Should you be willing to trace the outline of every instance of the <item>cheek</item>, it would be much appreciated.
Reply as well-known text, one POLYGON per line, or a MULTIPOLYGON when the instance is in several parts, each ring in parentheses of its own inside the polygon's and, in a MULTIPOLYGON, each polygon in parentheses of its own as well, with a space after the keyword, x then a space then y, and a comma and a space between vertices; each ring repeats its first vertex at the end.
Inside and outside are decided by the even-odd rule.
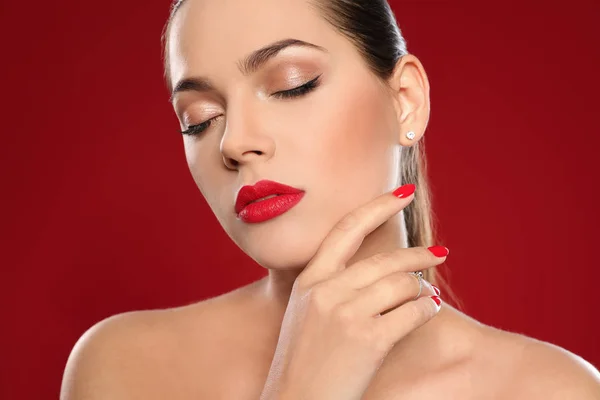
POLYGON ((343 178, 349 175, 360 181, 371 180, 380 176, 383 182, 390 166, 389 159, 392 153, 393 146, 387 106, 382 96, 372 84, 368 87, 348 85, 335 93, 335 101, 331 100, 327 106, 322 107, 319 118, 315 120, 313 128, 318 133, 320 138, 318 147, 320 154, 318 158, 323 163, 321 167, 338 177, 343 178))
POLYGON ((186 161, 190 170, 193 171, 198 167, 200 157, 199 150, 199 146, 195 142, 193 138, 184 137, 183 142, 186 161))
POLYGON ((184 150, 187 164, 191 174, 195 182, 199 189, 203 192, 203 188, 205 184, 203 181, 203 177, 201 173, 204 169, 206 167, 202 165, 202 161, 204 158, 202 154, 202 147, 194 138, 190 137, 183 137, 184 150))
POLYGON ((223 185, 219 163, 218 153, 213 150, 214 143, 209 143, 210 140, 198 140, 191 137, 184 137, 184 149, 187 164, 194 181, 196 185, 209 203, 213 201, 209 197, 215 194, 219 187, 223 185))

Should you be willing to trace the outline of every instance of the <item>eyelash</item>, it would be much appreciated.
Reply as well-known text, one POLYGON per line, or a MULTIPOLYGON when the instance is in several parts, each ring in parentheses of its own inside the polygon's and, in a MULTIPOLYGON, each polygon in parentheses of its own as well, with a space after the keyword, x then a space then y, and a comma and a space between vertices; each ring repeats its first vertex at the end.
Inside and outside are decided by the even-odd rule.
MULTIPOLYGON (((299 97, 305 95, 313 90, 320 85, 320 80, 321 74, 312 80, 296 88, 285 91, 277 92, 273 94, 276 98, 285 99, 289 99, 299 97)), ((209 128, 214 118, 199 124, 189 126, 187 130, 181 131, 182 134, 187 135, 196 135, 203 132, 209 128)))
POLYGON ((299 97, 313 90, 319 85, 319 81, 320 75, 301 86, 290 90, 278 92, 272 95, 278 98, 290 98, 299 97))

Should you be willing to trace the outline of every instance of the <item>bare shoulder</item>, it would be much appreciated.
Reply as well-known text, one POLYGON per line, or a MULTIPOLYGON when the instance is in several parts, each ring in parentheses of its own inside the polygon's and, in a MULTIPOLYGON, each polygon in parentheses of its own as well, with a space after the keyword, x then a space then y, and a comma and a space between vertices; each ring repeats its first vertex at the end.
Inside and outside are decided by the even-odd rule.
MULTIPOLYGON (((223 348, 222 343, 227 339, 218 326, 228 324, 227 319, 235 320, 237 305, 256 284, 252 284, 225 294, 186 306, 166 309, 134 311, 115 315, 98 322, 84 333, 73 347, 64 372, 60 400, 78 400, 152 398, 184 398, 200 395, 201 388, 192 383, 200 381, 198 377, 213 370, 211 363, 223 358, 211 353, 223 348), (169 385, 169 379, 177 381, 178 385, 169 385)), ((231 326, 227 326, 226 332, 232 332, 231 326)))
POLYGON ((130 376, 123 376, 123 370, 140 370, 135 364, 143 362, 138 355, 143 354, 142 349, 148 346, 148 341, 159 341, 161 326, 165 323, 167 310, 153 310, 129 312, 109 317, 97 323, 86 331, 75 344, 69 356, 64 372, 60 400, 126 398, 132 394, 127 386, 130 376))
POLYGON ((538 398, 551 399, 563 399, 596 400, 600 399, 600 373, 588 362, 581 357, 563 348, 549 343, 527 338, 523 347, 522 357, 519 364, 518 375, 523 377, 522 382, 523 387, 527 392, 526 398, 531 399, 535 394, 538 398))
POLYGON ((600 400, 600 373, 589 362, 567 350, 558 346, 519 334, 504 331, 485 326, 487 346, 496 357, 504 358, 511 371, 508 382, 505 382, 506 398, 517 400, 522 399, 534 400, 538 399, 553 400, 573 399, 584 400, 600 400))

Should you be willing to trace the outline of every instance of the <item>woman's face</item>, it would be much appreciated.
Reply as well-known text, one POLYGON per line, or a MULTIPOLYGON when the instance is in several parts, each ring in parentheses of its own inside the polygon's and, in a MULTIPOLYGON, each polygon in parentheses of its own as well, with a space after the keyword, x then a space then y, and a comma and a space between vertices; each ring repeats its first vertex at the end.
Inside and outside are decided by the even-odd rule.
POLYGON ((186 159, 194 180, 226 232, 247 254, 264 267, 279 269, 303 267, 312 258, 321 242, 337 221, 347 213, 393 187, 398 181, 398 122, 389 91, 370 71, 351 42, 335 30, 307 0, 187 0, 177 12, 169 33, 169 50, 171 83, 174 87, 183 79, 194 78, 206 80, 211 86, 190 85, 174 95, 173 102, 182 130, 209 121, 201 126, 202 132, 183 136, 186 159), (248 223, 239 219, 234 208, 239 189, 265 178, 304 190, 304 196, 295 206, 279 216, 260 223, 248 223), (312 46, 292 45, 281 50, 251 71, 242 71, 243 59, 257 50, 287 38, 302 41, 312 46), (319 77, 315 88, 296 97, 282 97, 280 93, 303 85, 319 77))

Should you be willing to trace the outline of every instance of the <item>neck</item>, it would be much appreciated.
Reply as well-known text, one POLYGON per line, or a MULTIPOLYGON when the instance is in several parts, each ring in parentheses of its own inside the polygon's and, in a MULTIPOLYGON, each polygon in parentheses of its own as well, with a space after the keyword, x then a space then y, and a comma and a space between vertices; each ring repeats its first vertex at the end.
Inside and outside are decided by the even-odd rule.
MULTIPOLYGON (((357 251, 347 264, 347 266, 381 252, 388 252, 400 248, 406 248, 408 243, 404 221, 403 213, 401 212, 388 220, 366 237, 357 251)), ((288 302, 295 280, 302 271, 303 267, 298 269, 276 270, 270 269, 268 275, 265 279, 265 294, 269 302, 278 309, 284 312, 288 302)))

